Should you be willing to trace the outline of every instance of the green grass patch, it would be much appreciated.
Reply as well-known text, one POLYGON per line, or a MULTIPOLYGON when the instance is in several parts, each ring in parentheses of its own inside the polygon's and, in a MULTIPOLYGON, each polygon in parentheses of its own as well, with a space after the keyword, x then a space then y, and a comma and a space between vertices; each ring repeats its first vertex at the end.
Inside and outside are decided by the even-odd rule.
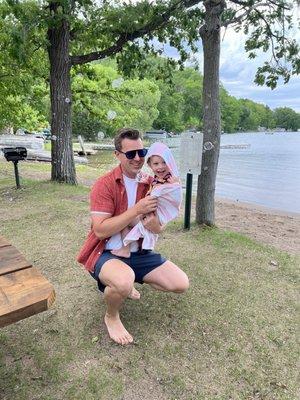
MULTIPOLYGON (((135 338, 135 344, 125 348, 116 345, 108 339, 102 320, 105 308, 102 296, 98 293, 95 283, 74 260, 89 228, 88 198, 89 188, 52 183, 39 175, 44 165, 22 163, 23 177, 23 189, 16 190, 10 175, 13 166, 3 162, 0 166, 0 230, 55 286, 57 297, 53 309, 4 328, 0 332, 0 398, 4 400, 50 400, 148 399, 233 400, 265 399, 292 400, 297 398, 297 374, 296 363, 299 358, 297 328, 297 306, 300 297, 297 290, 299 258, 264 245, 238 234, 213 228, 202 229, 193 225, 189 232, 182 230, 182 221, 171 222, 158 241, 157 249, 185 270, 190 278, 191 287, 185 295, 168 294, 154 291, 145 285, 140 287, 142 298, 139 302, 127 301, 122 312, 123 321, 135 338), (276 260, 278 267, 272 266, 271 260, 276 260), (41 180, 33 179, 34 174, 41 180)), ((101 171, 94 167, 80 166, 77 170, 79 180, 98 176, 101 171)))

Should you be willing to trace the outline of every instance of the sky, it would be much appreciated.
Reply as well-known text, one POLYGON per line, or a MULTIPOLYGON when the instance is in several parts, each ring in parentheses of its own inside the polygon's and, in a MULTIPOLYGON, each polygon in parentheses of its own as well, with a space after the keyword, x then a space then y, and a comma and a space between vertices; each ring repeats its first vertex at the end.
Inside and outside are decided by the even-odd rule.
MULTIPOLYGON (((261 52, 255 59, 249 59, 244 49, 244 45, 246 38, 243 33, 237 33, 231 28, 227 28, 226 32, 221 33, 222 42, 221 43, 220 70, 220 79, 223 85, 230 95, 240 98, 247 98, 260 103, 267 105, 272 109, 279 107, 289 107, 300 113, 300 75, 292 77, 288 84, 283 84, 282 80, 278 81, 277 88, 272 90, 266 86, 259 86, 254 83, 255 74, 258 67, 263 65, 265 61, 269 61, 270 55, 261 52)), ((165 44, 164 53, 168 56, 178 58, 178 54, 175 49, 165 44)), ((201 44, 199 42, 199 51, 195 56, 200 66, 201 73, 203 69, 203 56, 201 44)), ((295 27, 293 36, 300 44, 300 30, 295 27)), ((300 8, 295 8, 294 13, 294 19, 300 18, 300 8)))
MULTIPOLYGON (((292 77, 286 85, 280 79, 276 88, 272 90, 266 86, 259 86, 254 83, 255 75, 257 68, 263 65, 265 61, 269 61, 271 55, 261 53, 254 59, 249 59, 244 49, 244 45, 246 38, 243 33, 236 33, 232 28, 228 27, 226 31, 221 33, 222 42, 221 43, 220 70, 220 79, 223 85, 230 95, 240 98, 247 98, 260 103, 267 105, 272 109, 279 107, 289 107, 300 113, 300 75, 292 77)), ((300 19, 300 6, 294 5, 293 16, 294 28, 291 34, 294 39, 300 44, 300 30, 296 24, 300 19)), ((179 58, 177 51, 168 45, 163 46, 165 55, 170 57, 179 58)), ((199 53, 194 55, 200 66, 200 71, 203 72, 203 57, 201 44, 199 42, 199 53)), ((128 3, 130 2, 137 3, 139 0, 122 0, 128 3)), ((157 47, 161 47, 155 39, 157 47)))
MULTIPOLYGON (((263 53, 259 54, 255 59, 249 59, 244 49, 245 36, 228 29, 226 33, 223 32, 222 37, 220 63, 220 80, 227 91, 232 95, 238 98, 247 98, 259 103, 267 105, 272 109, 279 107, 289 107, 300 113, 300 75, 291 78, 287 85, 280 79, 276 88, 272 90, 266 86, 259 86, 254 83, 255 74, 258 67, 263 65, 265 61, 269 60, 270 56, 263 53)), ((164 52, 167 56, 176 58, 180 57, 175 49, 165 44, 164 52)), ((201 44, 199 42, 199 52, 194 56, 197 60, 200 66, 200 72, 203 72, 203 56, 201 44)), ((300 42, 300 33, 298 33, 299 39, 300 42)))
MULTIPOLYGON (((293 76, 290 80, 288 84, 283 84, 282 79, 279 83, 276 89, 272 90, 265 86, 257 86, 254 82, 255 75, 257 68, 270 58, 269 54, 260 53, 256 59, 249 59, 244 49, 244 44, 245 38, 241 33, 237 33, 232 30, 226 32, 221 45, 220 70, 220 79, 224 86, 230 94, 238 98, 245 97, 258 102, 266 104, 271 108, 282 107, 289 107, 300 113, 300 76, 293 76)), ((300 39, 300 33, 298 30, 295 34, 299 43, 300 39)), ((202 54, 198 57, 202 58, 202 54)))

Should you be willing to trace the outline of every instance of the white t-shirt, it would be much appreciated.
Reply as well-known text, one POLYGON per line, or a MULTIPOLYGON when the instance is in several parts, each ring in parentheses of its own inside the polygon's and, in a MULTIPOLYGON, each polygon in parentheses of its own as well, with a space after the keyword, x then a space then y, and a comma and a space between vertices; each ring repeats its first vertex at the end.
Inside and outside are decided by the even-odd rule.
MULTIPOLYGON (((128 201, 128 208, 133 207, 136 201, 136 196, 137 192, 138 182, 134 179, 129 178, 123 174, 123 177, 127 195, 128 201)), ((122 233, 115 233, 109 240, 106 244, 105 249, 108 250, 113 250, 120 249, 123 245, 121 234, 122 233)), ((138 243, 137 241, 130 243, 130 252, 134 252, 138 250, 138 243)))

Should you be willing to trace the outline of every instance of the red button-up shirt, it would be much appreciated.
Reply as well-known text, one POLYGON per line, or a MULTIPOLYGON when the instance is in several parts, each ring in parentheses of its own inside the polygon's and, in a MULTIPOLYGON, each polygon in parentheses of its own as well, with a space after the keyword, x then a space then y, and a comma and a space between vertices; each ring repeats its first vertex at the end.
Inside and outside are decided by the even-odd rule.
MULTIPOLYGON (((91 212, 99 212, 108 213, 114 216, 120 215, 126 211, 128 207, 128 202, 126 190, 124 183, 122 170, 120 165, 98 179, 93 186, 90 195, 90 206, 91 212)), ((101 240, 97 237, 91 226, 91 229, 78 255, 77 260, 79 263, 83 264, 88 271, 93 272, 97 260, 104 250, 106 242, 111 238, 108 238, 101 240)), ((149 188, 149 183, 138 183, 136 201, 137 202, 146 195, 149 188)))

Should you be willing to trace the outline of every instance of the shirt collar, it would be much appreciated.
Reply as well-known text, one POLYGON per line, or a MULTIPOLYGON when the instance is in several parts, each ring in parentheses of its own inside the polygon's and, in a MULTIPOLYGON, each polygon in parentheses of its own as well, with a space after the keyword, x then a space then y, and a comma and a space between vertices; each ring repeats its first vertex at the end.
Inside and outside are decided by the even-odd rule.
POLYGON ((115 181, 121 181, 124 185, 123 176, 122 169, 120 164, 113 170, 114 176, 115 181))

